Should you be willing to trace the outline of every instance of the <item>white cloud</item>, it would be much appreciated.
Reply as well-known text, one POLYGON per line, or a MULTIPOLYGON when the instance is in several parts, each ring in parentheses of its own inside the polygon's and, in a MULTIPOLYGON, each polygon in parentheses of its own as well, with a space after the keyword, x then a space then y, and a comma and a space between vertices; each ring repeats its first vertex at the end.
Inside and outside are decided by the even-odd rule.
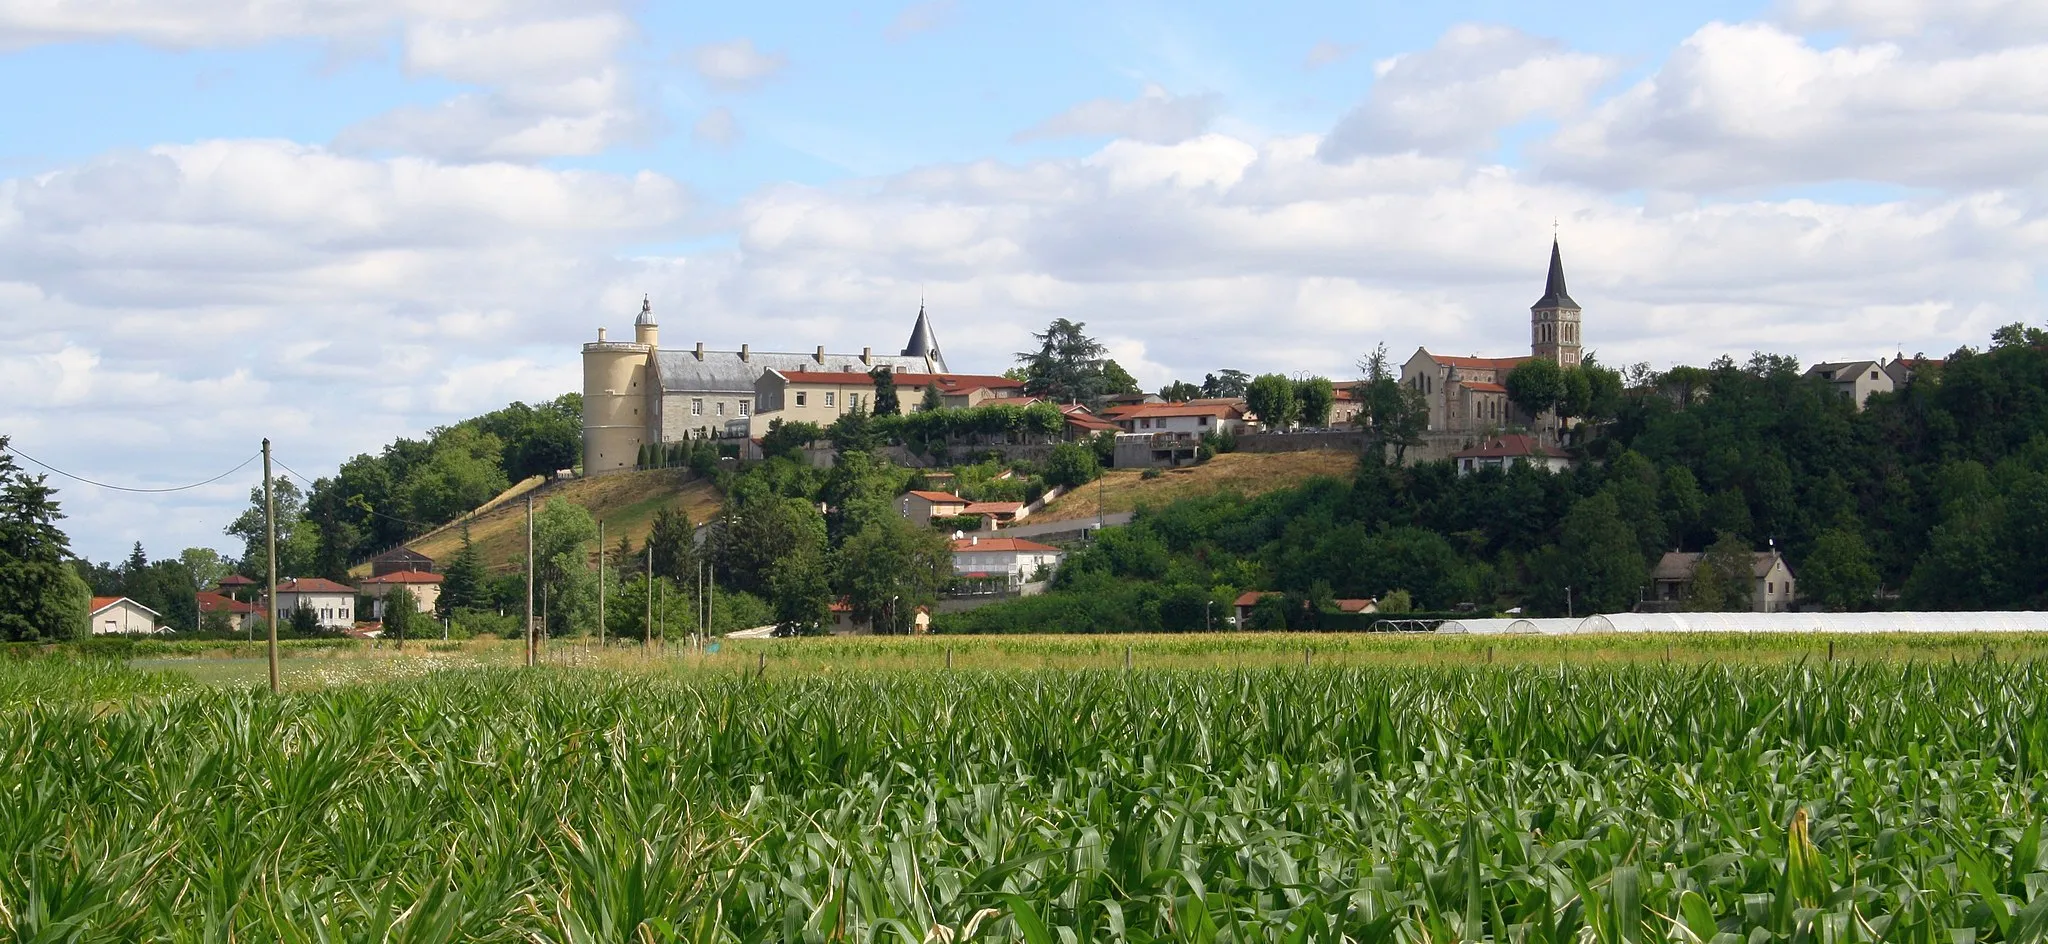
POLYGON ((916 34, 930 31, 945 25, 954 15, 957 5, 956 0, 928 0, 928 2, 913 3, 904 7, 892 21, 885 31, 885 36, 892 41, 900 41, 916 34))
POLYGON ((2001 48, 2048 39, 2048 5, 2034 0, 1786 0, 1781 5, 1783 18, 1791 25, 1802 30, 1846 30, 1861 38, 1911 40, 1917 43, 1984 48, 2001 48))
POLYGON ((1304 67, 1311 71, 1346 60, 1355 53, 1357 47, 1325 40, 1317 43, 1309 50, 1304 59, 1304 67))
MULTIPOLYGON (((638 304, 640 266, 617 257, 624 246, 672 237, 691 211, 682 187, 654 174, 618 175, 503 164, 449 165, 413 157, 373 162, 287 142, 214 141, 109 156, 46 175, 0 181, 0 424, 25 450, 72 471, 129 485, 156 486, 201 480, 240 460, 263 435, 275 438, 283 461, 316 476, 351 454, 512 399, 550 398, 573 389, 574 346, 612 313, 619 322, 638 304)), ((108 495, 60 482, 80 551, 105 556, 140 538, 155 552, 215 540, 249 484, 246 479, 174 498, 108 495)))
POLYGON ((576 10, 585 5, 564 0, 308 0, 291 3, 251 0, 0 0, 0 49, 54 42, 130 39, 158 45, 187 48, 220 45, 239 45, 290 37, 337 39, 388 32, 409 21, 484 22, 526 18, 576 10))
POLYGON ((687 57, 692 67, 705 82, 716 88, 732 91, 751 88, 772 77, 788 65, 786 57, 779 53, 767 53, 757 49, 751 39, 741 38, 730 41, 703 45, 690 50, 687 57))
POLYGON ((1659 71, 1565 128, 1535 151, 1553 173, 1619 188, 1646 187, 1698 192, 1834 181, 1868 181, 1936 187, 2022 187, 2038 180, 2048 160, 2048 44, 1940 58, 1922 58, 1890 42, 1822 49, 1768 24, 1712 24, 1690 36, 1659 71))
POLYGON ((406 30, 404 59, 409 70, 439 75, 466 83, 528 85, 571 81, 606 69, 611 63, 618 47, 632 31, 631 23, 616 13, 603 13, 570 18, 486 24, 434 21, 421 22, 406 30))
POLYGON ((1154 144, 1172 144, 1200 135, 1215 118, 1221 106, 1220 96, 1209 94, 1175 96, 1159 86, 1150 85, 1135 100, 1099 99, 1084 102, 1017 135, 1018 140, 1060 137, 1086 137, 1101 136, 1122 137, 1154 144))
POLYGON ((735 117, 730 109, 720 106, 706 111, 693 126, 693 136, 698 142, 719 148, 727 148, 737 143, 743 135, 735 117))
POLYGON ((1325 157, 1339 162, 1359 155, 1415 151, 1431 154, 1469 154, 1491 148, 1499 131, 1533 118, 1562 116, 1579 108, 1590 94, 1615 73, 1616 65, 1608 59, 1567 50, 1555 42, 1532 37, 1510 27, 1466 24, 1448 30, 1433 48, 1377 62, 1377 78, 1365 100, 1339 122, 1325 143, 1325 157))

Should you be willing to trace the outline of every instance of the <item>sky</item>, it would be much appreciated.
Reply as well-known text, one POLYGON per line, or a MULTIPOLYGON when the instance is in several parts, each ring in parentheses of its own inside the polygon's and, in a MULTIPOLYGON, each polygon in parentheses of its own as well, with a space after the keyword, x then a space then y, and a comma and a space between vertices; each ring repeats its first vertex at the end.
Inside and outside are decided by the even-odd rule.
MULTIPOLYGON (((901 347, 922 302, 955 370, 1000 372, 1052 318, 1081 320, 1147 388, 1225 368, 1352 377, 1365 351, 1515 354, 1556 236, 1590 348, 1604 363, 1666 366, 1764 350, 1813 362, 1981 347, 1998 324, 2041 321, 2048 225, 2048 4, 2033 0, 1792 0, 1751 2, 1177 3, 1099 0, 703 4, 553 0, 0 0, 0 430, 21 453, 87 479, 135 488, 188 486, 236 468, 268 437, 291 472, 317 478, 350 456, 506 404, 580 389, 578 347, 604 325, 623 333, 646 295, 669 345, 793 350, 901 347)), ((54 476, 77 553, 105 561, 140 540, 154 557, 199 545, 238 550, 222 532, 261 477, 254 463, 202 487, 162 493, 117 492, 54 476)))

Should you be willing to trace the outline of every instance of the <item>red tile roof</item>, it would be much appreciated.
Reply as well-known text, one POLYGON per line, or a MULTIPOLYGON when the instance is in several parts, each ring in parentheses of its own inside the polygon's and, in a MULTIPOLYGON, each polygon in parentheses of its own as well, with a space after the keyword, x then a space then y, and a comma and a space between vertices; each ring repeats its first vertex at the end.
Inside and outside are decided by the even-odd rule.
POLYGON ((1432 359, 1441 364, 1456 367, 1478 369, 1511 369, 1527 361, 1534 359, 1533 355, 1499 358, 1447 356, 1431 354, 1432 359))
POLYGON ((1370 599, 1334 599, 1333 603, 1340 612, 1351 613, 1360 613, 1375 605, 1377 601, 1370 599))
POLYGON ((1012 538, 970 538, 958 538, 951 543, 955 553, 966 551, 975 552, 1017 552, 1030 553, 1059 552, 1057 548, 1022 539, 1012 538))
POLYGON ((154 616, 159 615, 156 611, 138 602, 124 596, 96 596, 91 599, 89 615, 95 615, 101 611, 117 603, 126 602, 154 616))
POLYGON ((259 610, 255 605, 230 598, 220 594, 202 591, 196 594, 198 609, 203 614, 222 612, 233 614, 245 614, 254 613, 259 610))
POLYGON ((1113 423, 1085 413, 1070 412, 1066 416, 1066 425, 1086 430, 1101 431, 1120 431, 1120 427, 1113 423))
POLYGON ((428 572, 416 571, 400 571, 364 579, 360 585, 365 586, 373 584, 439 584, 444 579, 442 575, 428 572))
POLYGON ((1242 416, 1243 412, 1231 402, 1205 403, 1168 403, 1139 405, 1127 410, 1112 411, 1111 415, 1119 421, 1141 418, 1154 418, 1204 416, 1223 418, 1242 416))
POLYGON ((256 581, 238 574, 232 574, 223 578, 218 582, 217 586, 251 586, 256 584, 256 581))
POLYGON ((322 578, 294 578, 278 582, 278 593, 340 593, 355 594, 354 588, 322 578))
POLYGON ((1004 405, 1022 407, 1029 406, 1041 402, 1040 398, 1027 396, 997 396, 984 399, 978 406, 1004 405))
POLYGON ((923 490, 913 490, 907 493, 933 503, 950 504, 967 504, 966 499, 946 492, 923 490))
POLYGON ((1015 514, 1023 508, 1024 503, 1012 501, 1008 502, 976 502, 968 504, 965 510, 965 514, 973 515, 982 514, 1015 514))
MULTIPOLYGON (((1025 382, 995 375, 934 374, 896 372, 892 379, 898 388, 921 388, 936 383, 942 393, 966 392, 976 388, 986 388, 992 390, 1022 390, 1025 382)), ((802 383, 844 385, 873 385, 873 378, 868 373, 845 371, 824 371, 792 370, 775 372, 790 383, 802 383)))
POLYGON ((1459 381, 1460 385, 1475 392, 1496 393, 1505 394, 1506 390, 1503 385, 1496 383, 1473 381, 1459 381))
POLYGON ((1521 434, 1509 434, 1483 443, 1478 447, 1453 453, 1450 458, 1503 458, 1537 456, 1548 456, 1554 454, 1536 443, 1533 437, 1521 434))
POLYGON ((1257 591, 1246 591, 1237 598, 1234 605, 1238 607, 1247 607, 1256 605, 1258 601, 1266 596, 1279 594, 1271 592, 1257 591))

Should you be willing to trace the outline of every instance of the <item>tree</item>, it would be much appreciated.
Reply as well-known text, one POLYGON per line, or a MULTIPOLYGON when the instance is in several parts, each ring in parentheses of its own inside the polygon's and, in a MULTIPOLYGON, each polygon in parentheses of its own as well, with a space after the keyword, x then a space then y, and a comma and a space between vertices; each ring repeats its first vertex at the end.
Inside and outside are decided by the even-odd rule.
POLYGON ((457 554, 444 569, 441 591, 436 601, 436 616, 445 619, 450 618, 455 610, 486 607, 484 587, 487 576, 479 554, 472 541, 469 524, 464 522, 461 529, 461 547, 457 554))
POLYGON ((1410 613, 1414 609, 1411 596, 1406 589, 1395 589, 1388 592, 1378 600, 1377 610, 1380 614, 1397 615, 1410 613))
POLYGON ((1798 582, 1806 596, 1836 611, 1851 611, 1869 606, 1879 590, 1879 577, 1871 550, 1857 531, 1838 527, 1824 532, 1818 537, 1802 565, 1798 582))
POLYGON ((803 448, 825 436, 824 430, 816 424, 804 421, 786 422, 779 418, 771 421, 769 428, 761 438, 760 446, 764 457, 785 456, 798 459, 803 448))
POLYGON ((306 603, 302 602, 287 615, 289 629, 293 634, 303 637, 313 637, 321 634, 323 630, 318 614, 306 603))
POLYGON ((697 560, 693 527, 685 511, 673 505, 658 508, 653 518, 647 544, 652 550, 654 574, 684 584, 695 583, 697 560))
MULTIPOLYGON (((304 496, 289 478, 274 478, 272 482, 273 502, 276 512, 277 540, 277 569, 280 577, 313 575, 319 551, 319 535, 316 525, 303 519, 304 496)), ((268 562, 264 494, 259 484, 250 491, 250 507, 224 529, 224 533, 242 540, 245 547, 240 559, 243 575, 259 580, 264 577, 268 562)))
POLYGON ((1202 396, 1208 398, 1240 398, 1246 395, 1251 379, 1247 373, 1232 369, 1225 369, 1215 374, 1205 375, 1201 388, 1202 396))
POLYGON ((1200 386, 1183 381, 1174 381, 1161 389, 1159 394, 1162 400, 1170 402, 1183 402, 1193 400, 1205 396, 1200 386))
POLYGON ((873 449, 878 440, 871 418, 864 408, 856 406, 837 417, 829 427, 826 434, 833 443, 835 450, 842 454, 854 451, 867 451, 873 449))
POLYGON ((1509 372, 1504 383, 1509 400, 1530 417, 1538 417, 1558 406, 1559 402, 1568 394, 1563 371, 1556 362, 1542 357, 1536 357, 1525 361, 1509 372))
POLYGON ((873 416, 892 416, 901 414, 901 407, 892 367, 882 366, 874 369, 870 374, 875 390, 873 416))
POLYGON ((1104 362, 1102 370, 1105 394, 1110 395, 1127 395, 1141 393, 1140 389, 1135 379, 1111 358, 1104 362))
POLYGON ((419 617, 417 600, 409 588, 401 586, 388 591, 383 600, 383 635, 395 641, 397 648, 402 649, 407 633, 413 631, 419 617))
POLYGON ((838 554, 839 587, 849 603, 854 621, 867 623, 879 633, 907 632, 917 607, 933 605, 951 572, 951 544, 944 536, 931 529, 918 526, 900 516, 890 515, 876 521, 848 539, 838 554))
POLYGON ((1753 554, 1747 541, 1738 534, 1723 532, 1696 563, 1686 602, 1687 609, 1698 612, 1724 612, 1750 609, 1754 605, 1753 582, 1753 554))
POLYGON ((1295 384, 1295 399, 1299 406, 1299 420, 1305 426, 1318 428, 1327 426, 1335 400, 1334 387, 1328 378, 1318 376, 1304 379, 1295 384))
POLYGON ((1054 447, 1046 462, 1042 475, 1048 485, 1072 488, 1094 480, 1100 475, 1100 466, 1093 448, 1079 443, 1063 443, 1054 447))
POLYGON ((818 635, 824 633, 831 620, 832 596, 830 574, 820 551, 807 547, 776 562, 770 576, 771 596, 778 634, 790 636, 818 635))
POLYGON ((189 547, 180 552, 178 559, 192 579, 194 593, 219 585, 219 581, 233 572, 232 562, 223 559, 216 549, 202 547, 189 547))
POLYGON ((929 411, 942 409, 944 405, 943 396, 936 383, 929 383, 924 387, 919 407, 920 411, 929 411))
POLYGON ((1266 430, 1284 430, 1293 422, 1299 411, 1299 405, 1295 398, 1295 386, 1288 378, 1279 374, 1264 374, 1252 381, 1245 395, 1250 412, 1256 415, 1266 430))
POLYGON ((560 498, 549 500, 534 517, 534 544, 536 607, 542 607, 549 635, 569 635, 587 625, 595 607, 595 579, 589 568, 590 548, 596 537, 596 522, 584 507, 560 498))
POLYGON ((63 516, 53 490, 45 484, 46 476, 24 474, 7 449, 9 438, 0 435, 0 640, 22 641, 71 638, 88 632, 90 589, 66 561, 70 554, 68 538, 56 524, 63 516))
POLYGON ((1109 382, 1104 373, 1106 348, 1084 333, 1085 324, 1059 318, 1052 322, 1044 332, 1032 335, 1041 344, 1037 352, 1020 352, 1015 356, 1024 371, 1025 393, 1059 402, 1075 402, 1094 405, 1109 392, 1109 382))
POLYGON ((1553 581, 1561 583, 1555 604, 1563 606, 1563 587, 1569 587, 1576 610, 1587 612, 1619 612, 1628 610, 1636 601, 1649 576, 1634 530, 1622 519, 1612 494, 1601 493, 1574 503, 1562 527, 1557 548, 1562 563, 1553 581))
POLYGON ((720 586, 764 595, 775 561, 804 549, 823 549, 826 537, 825 521, 815 505, 802 498, 785 498, 769 494, 736 503, 731 500, 713 525, 710 544, 720 586))
POLYGON ((1383 454, 1392 446, 1394 463, 1401 464, 1407 447, 1421 443, 1429 423, 1429 409, 1420 392, 1401 383, 1382 342, 1358 364, 1363 380, 1353 389, 1360 402, 1360 410, 1353 421, 1366 431, 1369 446, 1383 454))

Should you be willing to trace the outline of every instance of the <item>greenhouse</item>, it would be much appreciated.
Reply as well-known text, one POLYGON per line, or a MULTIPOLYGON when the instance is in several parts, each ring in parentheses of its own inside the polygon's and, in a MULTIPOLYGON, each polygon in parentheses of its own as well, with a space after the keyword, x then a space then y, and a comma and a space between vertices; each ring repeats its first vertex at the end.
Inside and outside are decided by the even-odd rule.
POLYGON ((1584 620, 1572 618, 1538 618, 1536 619, 1518 619, 1513 621, 1505 631, 1510 634, 1566 635, 1578 632, 1584 620))
POLYGON ((1740 612, 1651 614, 1629 613, 1591 616, 1579 622, 1573 633, 1625 633, 1684 632, 1703 633, 1739 632, 1800 633, 1888 633, 2048 632, 2048 612, 1990 612, 1799 613, 1762 613, 1740 612))
POLYGON ((1525 621, 1513 619, 1466 619, 1464 620, 1448 620, 1439 625, 1435 631, 1446 634, 1464 634, 1489 635, 1507 633, 1511 625, 1525 621))

